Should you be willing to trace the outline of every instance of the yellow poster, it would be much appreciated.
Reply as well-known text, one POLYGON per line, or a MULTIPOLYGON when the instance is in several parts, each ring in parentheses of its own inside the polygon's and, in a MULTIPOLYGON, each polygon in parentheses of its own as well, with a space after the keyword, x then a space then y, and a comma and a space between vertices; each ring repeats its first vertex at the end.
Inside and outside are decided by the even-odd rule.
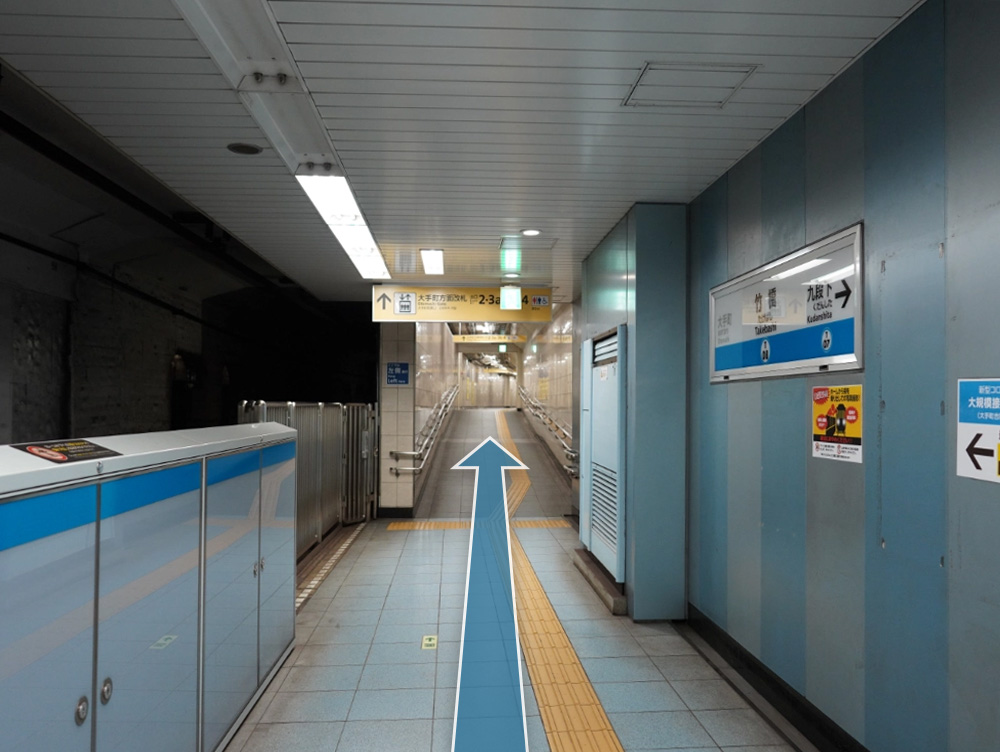
POLYGON ((813 457, 860 463, 862 462, 862 385, 849 385, 847 386, 834 386, 814 387, 812 391, 812 431, 813 457))

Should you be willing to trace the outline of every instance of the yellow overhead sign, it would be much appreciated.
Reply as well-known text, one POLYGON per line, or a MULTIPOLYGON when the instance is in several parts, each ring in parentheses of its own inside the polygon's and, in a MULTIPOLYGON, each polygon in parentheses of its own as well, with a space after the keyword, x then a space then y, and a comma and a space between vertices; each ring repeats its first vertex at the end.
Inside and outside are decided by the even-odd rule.
POLYGON ((526 335, 484 334, 469 334, 467 335, 454 335, 453 339, 455 343, 494 344, 524 344, 526 341, 526 335))
POLYGON ((500 287, 478 288, 459 287, 441 288, 377 285, 372 289, 373 321, 452 322, 549 322, 551 318, 551 288, 521 288, 521 309, 500 309, 500 287))

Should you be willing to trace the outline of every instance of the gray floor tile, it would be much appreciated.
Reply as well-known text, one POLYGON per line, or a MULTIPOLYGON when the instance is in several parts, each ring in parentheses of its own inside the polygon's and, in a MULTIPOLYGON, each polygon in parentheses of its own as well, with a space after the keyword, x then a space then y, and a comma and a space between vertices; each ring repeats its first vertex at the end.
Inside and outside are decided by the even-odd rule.
POLYGON ((438 618, 439 610, 435 607, 430 607, 419 609, 395 609, 385 610, 381 612, 381 617, 378 621, 379 626, 390 624, 410 624, 433 623, 438 622, 438 618))
POLYGON ((725 680, 701 680, 687 681, 679 680, 670 682, 690 710, 702 710, 735 709, 748 707, 746 702, 725 680))
POLYGON ((348 720, 352 721, 367 720, 393 720, 428 719, 433 718, 434 689, 394 689, 360 690, 355 693, 348 720))
POLYGON ((331 666, 364 664, 370 649, 370 645, 361 643, 337 645, 339 644, 304 645, 299 652, 294 665, 301 666, 331 666))
POLYGON ((306 722, 308 723, 261 724, 255 727, 241 752, 274 752, 278 750, 295 750, 295 752, 328 752, 335 749, 345 727, 344 723, 306 722))
POLYGON ((598 683, 593 685, 606 713, 629 712, 673 711, 687 709, 683 701, 666 681, 632 682, 598 683))
POLYGON ((260 723, 295 723, 345 721, 355 692, 349 691, 311 691, 309 692, 278 692, 262 716, 260 723))
POLYGON ((722 752, 795 752, 794 747, 787 745, 772 745, 758 746, 743 746, 727 747, 723 748, 722 752))
POLYGON ((700 656, 658 656, 651 659, 662 674, 668 681, 681 680, 705 680, 718 679, 720 675, 700 656))
POLYGON ((695 649, 681 635, 636 635, 635 639, 647 654, 651 656, 690 655, 696 654, 695 649))
POLYGON ((593 637, 577 638, 572 641, 573 646, 580 658, 629 657, 642 657, 646 654, 633 637, 627 636, 610 636, 608 637, 593 637))
POLYGON ((687 711, 668 712, 618 713, 607 714, 625 750, 650 750, 686 747, 713 747, 714 742, 693 714, 687 711))
POLYGON ((695 711, 695 715, 719 746, 753 745, 781 745, 785 740, 752 709, 733 709, 731 710, 715 710, 695 711))
POLYGON ((334 607, 327 611, 314 626, 319 627, 336 627, 366 625, 373 625, 379 623, 379 617, 381 613, 380 609, 362 610, 339 610, 334 607))
POLYGON ((420 624, 413 623, 405 624, 386 624, 380 623, 375 633, 374 643, 412 643, 421 644, 423 636, 436 635, 440 632, 436 622, 420 624))
POLYGON ((623 658, 583 658, 581 662, 589 678, 592 683, 605 682, 640 681, 659 681, 662 677, 650 659, 645 657, 625 657, 623 658))
MULTIPOLYGON (((432 722, 428 720, 405 720, 401 721, 348 721, 344 726, 337 752, 422 752, 431 750, 432 738, 432 722)), ((288 747, 289 750, 300 751, 294 747, 288 747)), ((284 749, 279 746, 274 749, 284 749)), ((328 747, 324 752, 330 752, 328 747)))
POLYGON ((436 666, 432 663, 415 663, 402 665, 384 664, 370 664, 365 666, 358 685, 358 689, 366 690, 379 689, 404 689, 431 688, 435 687, 436 666))
POLYGON ((435 719, 448 718, 454 719, 456 706, 456 688, 452 687, 440 687, 435 691, 434 708, 434 715, 435 719))
POLYGON ((294 692, 344 690, 353 690, 357 688, 362 671, 362 665, 348 665, 344 666, 293 666, 281 687, 282 691, 294 692))
POLYGON ((433 721, 433 741, 432 752, 451 752, 452 746, 452 737, 454 725, 454 719, 438 718, 433 721))
POLYGON ((549 752, 550 748, 541 719, 537 716, 531 716, 526 719, 528 745, 530 752, 549 752))
POLYGON ((363 625, 348 625, 325 627, 316 627, 309 639, 309 645, 371 643, 375 634, 376 625, 371 624, 363 625))

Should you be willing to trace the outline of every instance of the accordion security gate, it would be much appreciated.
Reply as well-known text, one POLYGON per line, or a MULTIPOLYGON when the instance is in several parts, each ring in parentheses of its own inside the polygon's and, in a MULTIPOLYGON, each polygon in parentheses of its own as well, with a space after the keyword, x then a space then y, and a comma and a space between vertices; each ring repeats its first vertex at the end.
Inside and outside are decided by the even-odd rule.
POLYGON ((375 454, 377 426, 377 406, 361 404, 243 401, 238 412, 240 423, 274 421, 296 429, 298 433, 298 481, 296 497, 296 551, 299 559, 339 525, 360 522, 372 517, 376 508, 376 482, 377 464, 375 454))

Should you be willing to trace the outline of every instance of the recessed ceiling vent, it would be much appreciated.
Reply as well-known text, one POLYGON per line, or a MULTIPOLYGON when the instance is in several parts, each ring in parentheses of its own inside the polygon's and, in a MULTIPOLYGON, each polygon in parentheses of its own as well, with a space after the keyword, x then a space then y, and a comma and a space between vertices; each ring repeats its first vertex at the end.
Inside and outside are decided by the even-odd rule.
POLYGON ((692 108, 721 109, 727 105, 760 66, 755 64, 727 64, 646 62, 622 103, 626 107, 692 108))

